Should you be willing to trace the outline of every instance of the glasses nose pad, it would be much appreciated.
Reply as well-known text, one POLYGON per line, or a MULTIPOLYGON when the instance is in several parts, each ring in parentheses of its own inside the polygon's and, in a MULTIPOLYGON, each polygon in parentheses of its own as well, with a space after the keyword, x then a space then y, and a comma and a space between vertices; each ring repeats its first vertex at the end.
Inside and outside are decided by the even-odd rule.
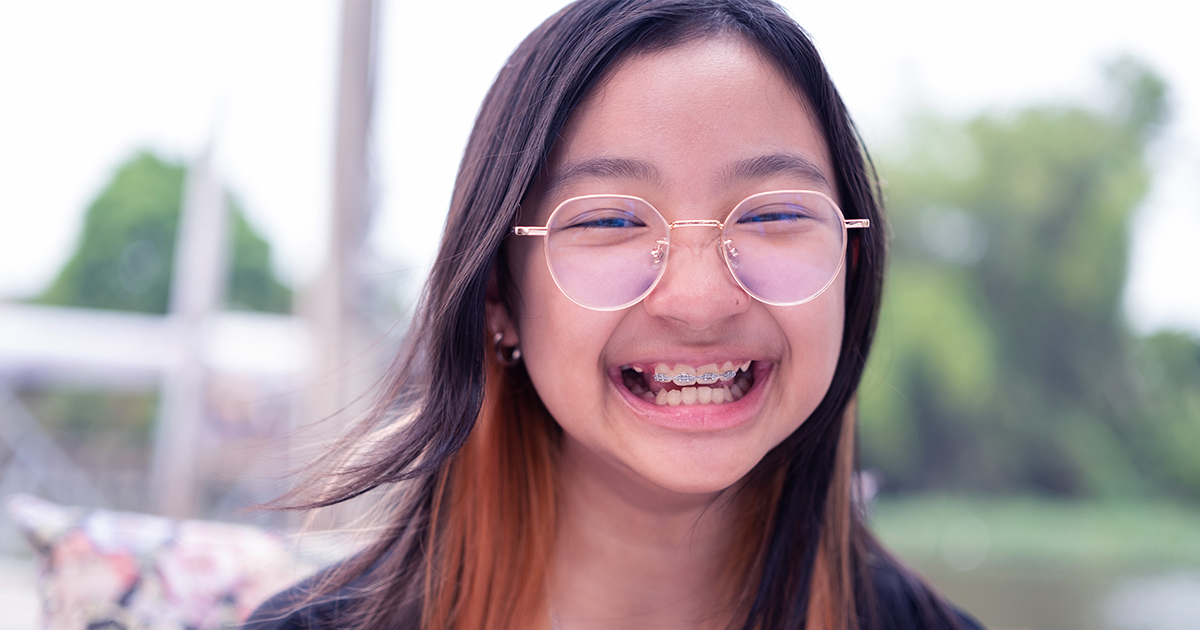
POLYGON ((653 267, 657 268, 661 266, 666 256, 668 243, 665 239, 658 239, 656 242, 656 246, 650 253, 653 260, 653 267))
POLYGON ((740 266, 739 255, 739 251, 734 245, 732 240, 727 239, 723 241, 724 255, 732 269, 736 269, 740 266))

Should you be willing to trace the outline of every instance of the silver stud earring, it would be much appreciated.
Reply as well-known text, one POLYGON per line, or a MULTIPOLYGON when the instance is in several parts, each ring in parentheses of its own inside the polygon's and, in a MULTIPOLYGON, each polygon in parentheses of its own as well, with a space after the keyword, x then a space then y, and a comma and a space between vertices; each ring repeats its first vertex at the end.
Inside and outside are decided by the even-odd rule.
POLYGON ((514 366, 520 361, 522 354, 518 344, 508 347, 501 345, 504 338, 504 333, 498 332, 493 335, 494 354, 501 365, 508 367, 514 366))

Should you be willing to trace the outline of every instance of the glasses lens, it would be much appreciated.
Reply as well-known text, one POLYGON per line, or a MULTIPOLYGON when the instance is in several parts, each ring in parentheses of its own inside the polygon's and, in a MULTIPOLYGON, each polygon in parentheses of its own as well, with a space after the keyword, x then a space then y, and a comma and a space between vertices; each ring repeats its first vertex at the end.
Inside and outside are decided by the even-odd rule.
POLYGON ((821 194, 809 192, 777 192, 752 196, 738 205, 726 222, 724 238, 725 255, 739 283, 752 295, 765 302, 777 305, 792 305, 805 302, 820 294, 831 282, 840 268, 843 251, 845 231, 841 213, 830 199, 821 194))
POLYGON ((666 263, 666 240, 669 229, 660 215, 648 204, 640 199, 616 196, 590 196, 567 200, 551 215, 546 241, 549 266, 556 283, 567 296, 580 305, 597 310, 616 310, 634 304, 648 293, 657 281, 666 263))

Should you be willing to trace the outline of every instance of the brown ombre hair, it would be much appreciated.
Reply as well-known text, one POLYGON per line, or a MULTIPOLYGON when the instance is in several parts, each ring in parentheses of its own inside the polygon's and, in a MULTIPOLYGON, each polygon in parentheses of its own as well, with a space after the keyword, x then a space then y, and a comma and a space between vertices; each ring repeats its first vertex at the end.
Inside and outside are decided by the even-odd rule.
MULTIPOLYGON (((330 506, 382 486, 398 486, 399 498, 387 504, 386 522, 370 547, 312 582, 312 601, 339 602, 337 627, 477 630, 546 627, 549 620, 544 600, 556 524, 556 473, 561 431, 541 403, 522 365, 502 367, 492 355, 485 305, 488 290, 513 315, 520 307, 505 256, 505 240, 522 199, 539 175, 566 120, 612 65, 623 57, 716 35, 741 36, 771 60, 807 101, 833 158, 838 196, 846 218, 869 218, 873 229, 852 231, 848 252, 844 334, 833 382, 815 412, 758 464, 732 498, 743 534, 731 550, 727 616, 744 629, 871 627, 879 621, 872 587, 874 566, 893 563, 864 529, 850 493, 855 470, 854 398, 874 332, 882 287, 886 229, 869 160, 843 103, 808 36, 770 0, 579 0, 552 16, 523 41, 499 73, 482 106, 462 160, 439 253, 419 305, 407 351, 397 363, 374 411, 348 436, 309 488, 319 488, 302 507, 330 506)), ((912 581, 935 624, 953 627, 955 622, 937 598, 912 581)))

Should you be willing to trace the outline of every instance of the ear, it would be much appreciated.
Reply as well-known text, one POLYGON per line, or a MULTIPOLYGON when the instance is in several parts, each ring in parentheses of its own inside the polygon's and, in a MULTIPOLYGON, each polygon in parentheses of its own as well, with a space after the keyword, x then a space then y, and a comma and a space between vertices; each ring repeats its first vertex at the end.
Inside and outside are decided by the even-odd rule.
POLYGON ((511 315, 501 298, 498 278, 494 270, 490 275, 485 295, 485 301, 489 340, 498 333, 503 335, 503 345, 507 347, 515 347, 520 343, 518 330, 511 315))

